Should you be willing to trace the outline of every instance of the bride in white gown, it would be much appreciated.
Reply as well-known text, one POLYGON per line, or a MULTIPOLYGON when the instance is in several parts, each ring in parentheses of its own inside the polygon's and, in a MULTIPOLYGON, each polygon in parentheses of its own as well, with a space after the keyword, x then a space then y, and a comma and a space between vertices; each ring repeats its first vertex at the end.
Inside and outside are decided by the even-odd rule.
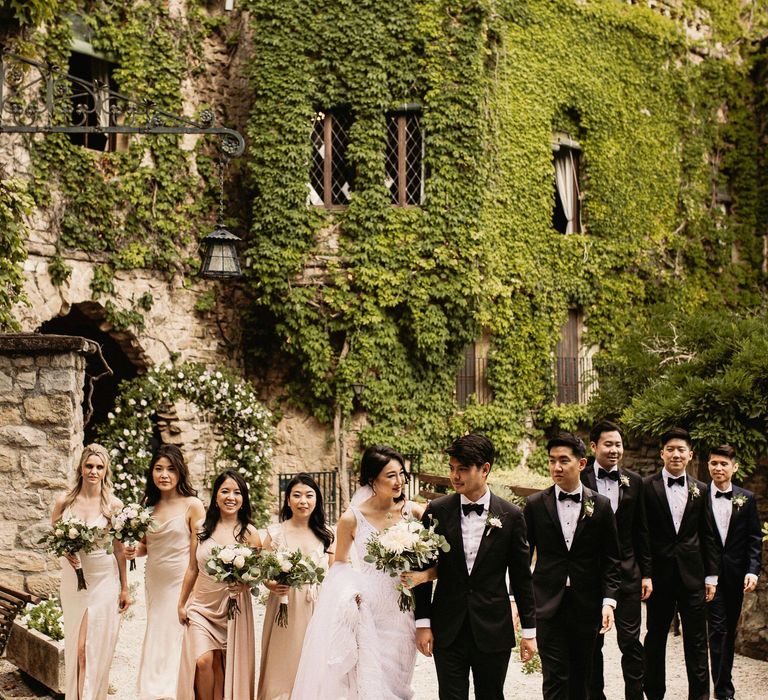
MULTIPOLYGON (((412 612, 401 612, 398 605, 397 579, 363 561, 368 541, 405 517, 420 518, 423 512, 422 506, 406 500, 403 489, 408 478, 403 457, 388 446, 372 446, 365 451, 361 462, 360 487, 350 506, 337 523, 336 561, 322 585, 319 599, 306 634, 291 700, 409 700, 413 695, 411 684, 416 654, 414 617, 412 612)), ((432 578, 435 570, 409 573, 409 585, 416 585, 432 578)))

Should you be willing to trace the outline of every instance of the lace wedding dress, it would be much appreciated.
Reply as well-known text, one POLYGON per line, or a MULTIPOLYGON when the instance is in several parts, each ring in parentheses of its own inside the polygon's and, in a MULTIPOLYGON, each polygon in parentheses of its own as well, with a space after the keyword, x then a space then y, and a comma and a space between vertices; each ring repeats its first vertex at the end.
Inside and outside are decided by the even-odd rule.
POLYGON ((354 565, 335 562, 321 587, 320 596, 306 635, 291 700, 409 700, 414 696, 411 687, 416 652, 414 614, 399 611, 396 579, 363 561, 367 540, 380 534, 364 517, 356 506, 351 506, 356 518, 356 531, 352 546, 354 565))

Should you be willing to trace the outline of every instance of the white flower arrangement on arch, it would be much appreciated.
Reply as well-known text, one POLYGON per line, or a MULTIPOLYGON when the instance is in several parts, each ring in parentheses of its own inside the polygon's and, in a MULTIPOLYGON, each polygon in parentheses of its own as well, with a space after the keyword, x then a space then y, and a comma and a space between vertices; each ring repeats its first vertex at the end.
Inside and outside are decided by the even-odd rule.
POLYGON ((178 400, 183 399, 197 405, 221 437, 215 457, 215 473, 227 468, 236 469, 248 483, 251 503, 254 509, 254 519, 261 525, 268 516, 273 431, 273 415, 261 402, 251 384, 224 368, 210 369, 197 362, 151 368, 146 374, 121 384, 114 411, 108 414, 109 422, 99 427, 98 440, 110 450, 115 493, 124 503, 141 501, 144 493, 146 472, 151 458, 150 440, 155 433, 155 416, 158 411, 168 410, 178 400))

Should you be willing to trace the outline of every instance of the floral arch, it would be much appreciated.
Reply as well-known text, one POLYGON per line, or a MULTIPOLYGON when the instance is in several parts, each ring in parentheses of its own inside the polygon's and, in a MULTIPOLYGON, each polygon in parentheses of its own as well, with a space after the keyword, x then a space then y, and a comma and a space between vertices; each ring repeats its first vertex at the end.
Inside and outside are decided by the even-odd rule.
POLYGON ((156 414, 172 407, 177 400, 184 399, 201 409, 222 439, 215 456, 216 472, 229 468, 236 469, 248 483, 254 518, 260 525, 267 518, 270 495, 271 445, 274 435, 271 412, 260 402, 252 386, 226 369, 213 370, 195 362, 151 368, 146 374, 121 384, 114 411, 108 414, 108 422, 99 428, 98 437, 112 455, 113 477, 116 495, 126 502, 139 502, 144 494, 146 474, 151 457, 150 441, 154 434, 156 414))

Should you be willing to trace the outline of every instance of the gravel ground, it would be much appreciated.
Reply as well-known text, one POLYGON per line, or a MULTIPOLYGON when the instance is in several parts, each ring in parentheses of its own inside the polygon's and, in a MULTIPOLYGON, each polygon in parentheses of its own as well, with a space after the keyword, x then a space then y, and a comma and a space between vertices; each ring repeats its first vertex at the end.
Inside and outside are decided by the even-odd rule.
MULTIPOLYGON (((143 586, 143 559, 136 570, 130 573, 130 582, 138 581, 137 599, 132 608, 132 613, 122 624, 119 641, 111 671, 111 700, 136 700, 135 684, 138 661, 146 623, 143 586)), ((738 700, 764 700, 768 695, 768 663, 737 655, 734 667, 734 676, 738 700)), ((667 699, 672 700, 684 700, 687 696, 687 684, 683 659, 682 638, 670 636, 667 651, 668 664, 667 671, 667 699)), ((505 686, 505 698, 541 698, 541 674, 524 675, 518 657, 513 653, 505 686)), ((13 666, 4 660, 0 660, 0 698, 19 700, 26 698, 46 699, 46 693, 36 692, 23 682, 13 666)), ((413 684, 415 700, 436 700, 438 696, 436 677, 432 660, 418 654, 413 684)), ((606 695, 609 700, 620 700, 623 696, 623 681, 620 671, 620 658, 613 631, 605 642, 605 668, 617 670, 606 679, 606 695)), ((262 606, 256 605, 254 610, 257 646, 257 669, 264 610, 262 606)))

